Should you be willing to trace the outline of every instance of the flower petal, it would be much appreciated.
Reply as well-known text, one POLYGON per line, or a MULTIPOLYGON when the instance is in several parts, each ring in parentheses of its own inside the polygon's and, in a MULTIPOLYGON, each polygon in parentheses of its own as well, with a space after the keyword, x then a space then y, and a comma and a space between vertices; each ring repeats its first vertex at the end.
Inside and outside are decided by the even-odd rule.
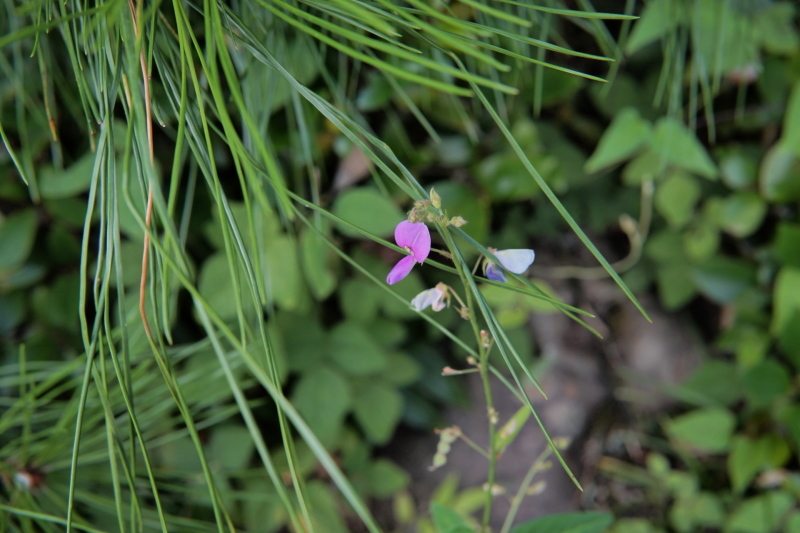
POLYGON ((429 230, 424 223, 415 223, 404 221, 396 225, 395 234, 395 239, 398 246, 409 249, 417 262, 421 263, 426 259, 429 254, 431 245, 431 239, 429 230))
POLYGON ((411 300, 411 307, 417 311, 421 311, 432 305, 433 311, 440 311, 444 306, 443 298, 444 294, 439 288, 431 288, 420 293, 411 300))
POLYGON ((506 283, 507 279, 502 269, 492 262, 488 262, 485 272, 487 278, 491 280, 506 283))
POLYGON ((516 274, 522 274, 528 269, 535 259, 535 254, 533 250, 527 249, 508 249, 495 252, 495 255, 505 269, 516 274))
POLYGON ((412 255, 408 255, 400 260, 389 273, 386 280, 387 284, 392 285, 404 279, 411 271, 415 263, 415 257, 412 255))

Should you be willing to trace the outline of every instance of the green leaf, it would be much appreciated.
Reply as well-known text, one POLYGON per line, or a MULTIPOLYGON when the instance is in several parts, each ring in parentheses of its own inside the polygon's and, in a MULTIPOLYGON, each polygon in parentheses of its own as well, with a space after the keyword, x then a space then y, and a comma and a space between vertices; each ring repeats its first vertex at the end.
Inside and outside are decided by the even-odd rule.
POLYGON ((628 107, 620 112, 605 131, 594 152, 585 165, 586 172, 592 173, 631 158, 638 151, 649 142, 652 128, 649 122, 641 117, 636 109, 628 107))
POLYGON ((752 264, 744 260, 729 258, 722 256, 715 256, 702 265, 692 269, 691 278, 700 293, 713 301, 721 304, 733 302, 749 287, 755 284, 755 270, 752 264))
POLYGON ((0 221, 0 272, 16 268, 22 265, 28 257, 33 246, 36 234, 37 218, 35 210, 31 209, 26 209, 16 213, 0 221))
POLYGON ((245 468, 249 463, 254 450, 254 441, 245 427, 228 424, 214 427, 209 447, 209 452, 210 459, 216 462, 225 470, 236 470, 245 468))
MULTIPOLYGON (((201 296, 222 320, 235 320, 239 309, 239 302, 245 300, 231 296, 235 293, 232 275, 229 266, 227 255, 222 251, 206 259, 201 268, 198 283, 198 290, 201 296)), ((241 310, 246 317, 253 317, 257 313, 253 305, 244 305, 241 310)), ((244 271, 240 268, 238 274, 240 286, 244 281, 244 271)))
POLYGON ((767 359, 749 370, 743 377, 744 387, 749 400, 754 407, 767 407, 771 402, 785 394, 789 388, 790 384, 790 376, 784 367, 779 363, 772 359, 767 359))
POLYGON ((307 284, 313 295, 318 300, 323 300, 332 294, 337 285, 337 279, 333 272, 328 268, 328 259, 330 255, 330 250, 324 241, 322 237, 311 231, 306 230, 301 236, 301 253, 303 270, 307 284))
POLYGON ((800 81, 795 81, 784 115, 783 130, 781 136, 781 144, 794 153, 794 155, 800 157, 800 81))
POLYGON ((773 293, 773 313, 771 327, 771 334, 777 336, 790 321, 793 314, 800 313, 800 269, 791 267, 784 267, 779 272, 776 278, 773 293))
POLYGON ((718 408, 708 408, 695 410, 666 422, 665 429, 670 438, 676 445, 703 453, 723 453, 727 450, 736 422, 734 415, 729 410, 718 408))
POLYGON ((673 31, 682 21, 685 10, 670 0, 654 0, 646 4, 639 20, 635 24, 624 50, 628 55, 632 55, 645 46, 673 31))
POLYGON ((365 375, 377 373, 384 369, 388 363, 388 358, 383 348, 372 339, 358 323, 350 321, 346 321, 333 328, 330 333, 330 344, 329 349, 333 361, 348 373, 354 375, 365 375))
POLYGON ((370 492, 374 496, 380 498, 387 498, 392 496, 397 492, 405 488, 410 483, 410 477, 408 473, 393 462, 387 459, 380 458, 370 465, 367 474, 367 480, 370 492))
POLYGON ((608 512, 572 512, 568 513, 554 514, 535 519, 516 526, 511 533, 602 533, 613 523, 613 515, 608 512))
POLYGON ((384 444, 389 441, 402 415, 403 400, 397 389, 387 383, 377 380, 373 380, 360 385, 356 390, 354 409, 354 415, 369 441, 378 444, 384 444))
POLYGON ((662 156, 650 149, 647 149, 628 163, 625 167, 622 175, 623 181, 626 185, 633 186, 639 186, 648 181, 653 181, 662 175, 666 167, 662 156))
POLYGON ((281 308, 291 311, 304 309, 309 303, 308 294, 303 280, 296 239, 288 235, 277 235, 265 241, 266 257, 263 263, 266 275, 268 293, 281 308))
POLYGON ((471 533, 473 530, 458 513, 440 504, 433 502, 430 508, 433 520, 437 533, 471 533))
POLYGON ((720 240, 720 235, 717 226, 708 222, 704 216, 696 220, 685 229, 683 233, 684 248, 686 256, 694 263, 701 263, 706 261, 712 257, 718 251, 720 240))
POLYGON ((785 143, 780 142, 768 150, 762 161, 759 173, 760 190, 766 200, 776 202, 788 202, 800 198, 800 158, 785 143))
POLYGON ((691 281, 691 270, 689 266, 684 263, 671 263, 660 266, 657 271, 656 276, 660 298, 663 305, 668 309, 673 310, 678 308, 689 302, 693 298, 696 293, 696 287, 691 281))
POLYGON ((782 222, 778 224, 775 238, 773 242, 773 247, 776 257, 785 265, 800 268, 800 246, 797 245, 800 243, 800 224, 794 224, 786 222, 782 222))
POLYGON ((304 372, 321 364, 329 348, 329 339, 319 322, 312 317, 298 314, 281 312, 276 317, 277 328, 289 370, 296 372, 304 372))
POLYGON ((761 10, 755 22, 756 30, 762 45, 769 53, 777 55, 789 55, 796 52, 800 45, 800 39, 796 26, 791 23, 795 20, 796 6, 790 2, 776 2, 767 5, 761 10))
MULTIPOLYGON (((396 225, 406 218, 402 211, 390 200, 371 187, 360 187, 347 190, 338 197, 333 206, 333 213, 340 218, 351 224, 380 237, 385 237, 393 234, 396 225)), ((358 237, 362 235, 345 224, 338 224, 338 228, 343 234, 353 237, 358 237)))
POLYGON ((775 491, 748 499, 741 504, 729 517, 725 531, 731 533, 770 533, 776 530, 777 525, 783 521, 784 516, 792 507, 794 503, 794 497, 789 493, 782 491, 775 491))
POLYGON ((719 150, 719 154, 721 158, 719 164, 722 181, 730 188, 736 190, 748 188, 756 182, 758 173, 757 158, 761 151, 749 146, 744 146, 734 145, 727 150, 719 150))
POLYGON ((742 397, 741 382, 736 366, 726 361, 712 360, 707 360, 681 385, 672 389, 673 394, 684 401, 703 406, 710 406, 731 405, 742 397))
POLYGON ((735 237, 741 238, 749 236, 759 228, 767 212, 767 205, 763 199, 757 194, 752 192, 738 192, 729 196, 724 200, 722 216, 722 228, 735 237))
POLYGON ((779 468, 791 457, 791 450, 786 442, 775 434, 769 434, 755 440, 745 436, 737 436, 732 440, 730 454, 728 458, 728 470, 731 480, 733 490, 740 493, 747 488, 752 480, 762 469, 779 468))
POLYGON ((52 168, 43 169, 40 173, 38 182, 39 192, 44 199, 61 199, 71 197, 84 192, 88 189, 91 182, 93 169, 95 162, 95 153, 88 152, 63 171, 52 168))
POLYGON ((778 334, 778 345, 784 353, 799 370, 800 368, 800 311, 794 311, 778 334))
POLYGON ((716 178, 718 172, 713 162, 705 149, 693 132, 676 119, 666 117, 661 119, 656 123, 655 130, 651 144, 651 149, 662 157, 665 162, 677 167, 700 175, 710 179, 716 178))
POLYGON ((292 403, 300 413, 313 431, 326 448, 334 448, 339 440, 345 415, 352 405, 351 392, 349 382, 336 371, 324 366, 313 368, 303 375, 295 387, 292 394, 292 403))
POLYGON ((654 200, 655 206, 659 213, 665 218, 669 225, 678 229, 683 227, 693 217, 695 205, 701 194, 700 186, 695 178, 685 172, 677 171, 669 174, 657 187, 654 200))
POLYGON ((385 298, 385 294, 376 287, 374 283, 365 280, 353 279, 349 279, 340 285, 338 293, 340 304, 347 318, 362 322, 368 322, 374 319, 377 314, 380 302, 385 298))
MULTIPOLYGON (((489 233, 490 211, 490 202, 473 187, 450 181, 439 181, 432 185, 440 196, 443 208, 449 217, 462 216, 468 223, 461 229, 480 242, 485 242, 489 233)), ((526 175, 513 178, 525 182, 531 181, 526 175)), ((477 170, 476 175, 481 174, 477 170)))
POLYGON ((670 522, 677 531, 682 533, 695 531, 699 528, 717 528, 721 526, 725 517, 724 509, 719 497, 715 494, 704 492, 679 498, 673 503, 669 512, 670 522))

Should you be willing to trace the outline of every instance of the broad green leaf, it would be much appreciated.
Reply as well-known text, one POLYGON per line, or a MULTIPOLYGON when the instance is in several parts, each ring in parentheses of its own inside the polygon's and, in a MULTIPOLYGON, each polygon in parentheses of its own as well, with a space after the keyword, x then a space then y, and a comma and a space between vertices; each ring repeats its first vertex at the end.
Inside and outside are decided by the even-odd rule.
POLYGON ((403 353, 399 353, 395 352, 388 355, 389 360, 387 365, 380 376, 390 383, 397 386, 407 386, 416 382, 422 373, 422 369, 415 359, 403 353))
POLYGON ((71 197, 84 192, 88 190, 91 180, 96 154, 88 152, 63 171, 52 168, 46 168, 40 172, 38 180, 39 192, 44 199, 61 199, 71 197))
POLYGON ((685 9, 690 14, 693 28, 692 41, 699 62, 714 73, 723 73, 752 64, 759 59, 757 41, 751 37, 746 37, 742 29, 753 23, 744 13, 725 0, 697 0, 691 3, 692 10, 685 9))
POLYGON ((621 111, 614 119, 604 133, 592 155, 586 163, 585 168, 586 172, 592 173, 631 158, 644 146, 649 142, 652 128, 651 124, 640 116, 637 110, 629 107, 621 111))
POLYGON ((350 530, 345 522, 341 511, 342 505, 337 496, 327 484, 318 480, 312 480, 307 483, 306 488, 310 502, 309 505, 314 526, 314 531, 323 531, 327 533, 348 533, 350 530))
POLYGON ((713 301, 721 304, 733 302, 750 286, 755 283, 755 270, 753 265, 741 259, 728 258, 723 256, 715 256, 702 265, 695 267, 691 270, 691 278, 698 291, 713 301))
POLYGON ((736 237, 741 238, 749 236, 759 228, 767 212, 767 205, 763 199, 757 194, 752 192, 738 192, 729 196, 724 200, 722 226, 727 232, 736 237))
POLYGON ((794 153, 790 147, 784 143, 780 142, 768 150, 762 161, 759 171, 759 184, 761 193, 766 200, 777 202, 788 202, 800 198, 800 156, 794 153))
POLYGON ((354 415, 369 441, 378 444, 385 444, 392 436, 402 414, 403 400, 397 389, 388 383, 377 380, 372 380, 362 384, 356 388, 354 403, 354 415))
POLYGON ((659 294, 662 304, 668 309, 676 309, 687 303, 693 298, 697 291, 696 287, 691 278, 691 270, 689 266, 684 263, 671 263, 659 266, 657 273, 657 279, 659 294))
POLYGON ((690 220, 694 213, 696 204, 701 194, 700 186, 695 178, 684 172, 678 171, 672 173, 657 185, 654 201, 656 209, 665 218, 669 225, 677 229, 681 228, 690 220))
POLYGON ((800 268, 800 224, 794 224, 786 222, 782 222, 778 224, 775 238, 773 242, 773 247, 775 254, 779 261, 785 265, 800 268))
POLYGON ((800 39, 796 25, 791 24, 796 15, 796 4, 784 1, 765 5, 760 11, 755 23, 757 33, 763 47, 772 54, 789 55, 796 52, 800 46, 800 39))
MULTIPOLYGON (((198 291, 203 298, 222 320, 235 320, 239 309, 239 301, 250 302, 248 298, 237 299, 234 295, 235 291, 227 256, 220 252, 206 259, 201 268, 198 283, 198 291)), ((251 305, 245 305, 241 310, 245 316, 254 317, 257 310, 251 305)), ((238 277, 240 286, 245 282, 243 269, 238 269, 238 277)))
POLYGON ((725 150, 719 150, 718 153, 720 157, 720 172, 722 181, 731 189, 738 190, 751 187, 757 180, 758 170, 757 159, 760 155, 760 150, 748 145, 735 145, 725 150))
POLYGON ((35 210, 31 209, 26 209, 0 220, 0 272, 19 267, 28 257, 32 249, 36 234, 37 218, 35 210))
POLYGON ((390 497, 407 486, 410 480, 409 474, 393 462, 386 459, 380 458, 371 464, 368 470, 367 475, 368 484, 370 492, 373 496, 380 498, 386 498, 390 497))
POLYGON ((731 405, 742 397, 741 380, 736 366, 726 361, 712 360, 707 360, 681 385, 671 389, 675 396, 689 403, 702 406, 708 406, 731 405))
POLYGON ((743 377, 743 382, 745 386, 745 392, 751 404, 756 408, 768 407, 770 403, 785 394, 789 388, 791 379, 785 368, 779 363, 772 359, 768 359, 748 370, 748 371, 743 377))
POLYGON ((209 447, 209 458, 225 470, 236 470, 244 468, 249 464, 255 447, 254 442, 246 428, 238 425, 227 424, 214 427, 209 447))
POLYGON ((795 81, 793 88, 784 116, 783 129, 781 136, 781 143, 794 153, 794 155, 800 157, 800 81, 795 81))
POLYGON ((746 499, 729 517, 725 531, 731 533, 769 533, 775 531, 777 525, 783 521, 785 515, 792 507, 794 503, 794 497, 789 493, 782 491, 776 491, 746 499))
POLYGON ((669 512, 670 522, 677 532, 687 533, 705 528, 719 528, 723 523, 725 516, 724 509, 719 497, 715 494, 707 492, 702 492, 690 496, 678 498, 672 505, 669 512))
POLYGON ((791 267, 785 267, 780 270, 775 281, 773 296, 773 312, 771 326, 771 333, 777 336, 789 322, 791 317, 796 313, 800 313, 800 269, 791 267))
POLYGON ((795 368, 800 369, 800 311, 794 311, 791 315, 778 334, 778 345, 783 352, 790 360, 794 364, 795 368))
POLYGON ((303 279, 298 252, 297 240, 288 235, 277 235, 265 241, 266 252, 263 264, 268 297, 273 299, 281 308, 290 311, 297 311, 306 308, 309 303, 308 294, 303 279))
POLYGON ((660 155, 649 148, 625 165, 622 175, 623 181, 626 185, 635 186, 640 186, 644 183, 650 181, 654 181, 662 175, 666 167, 664 158, 660 155))
POLYGON ((436 533, 463 533, 472 532, 473 530, 459 514, 452 510, 438 503, 433 502, 430 508, 434 524, 436 528, 436 533))
MULTIPOLYGON (((476 240, 483 242, 488 238, 490 217, 490 205, 488 199, 484 197, 473 187, 450 181, 440 181, 433 184, 442 201, 443 208, 449 217, 461 216, 468 222, 462 229, 476 240)), ((515 176, 513 177, 524 181, 530 181, 527 177, 523 178, 515 176)))
POLYGON ((350 375, 365 375, 377 373, 386 368, 389 360, 384 348, 375 342, 358 322, 346 321, 333 328, 330 333, 329 352, 333 361, 350 375))
POLYGON ((670 438, 676 445, 703 453, 722 453, 727 451, 736 422, 734 415, 729 410, 718 408, 707 408, 695 410, 670 420, 665 425, 666 431, 670 438))
POLYGON ((513 529, 511 533, 603 533, 612 523, 614 518, 610 512, 572 512, 568 513, 554 514, 535 519, 517 526, 513 529))
POLYGON ((328 266, 328 258, 331 252, 322 237, 311 231, 305 231, 301 238, 301 251, 303 270, 307 284, 313 295, 318 300, 324 300, 335 290, 337 279, 335 275, 328 266))
POLYGON ((318 366, 326 356, 329 346, 329 338, 317 320, 309 316, 298 314, 280 312, 276 317, 278 336, 283 349, 289 370, 296 372, 303 372, 318 366))
POLYGON ((633 30, 625 46, 625 51, 628 55, 632 55, 645 46, 666 35, 677 27, 685 16, 685 11, 682 6, 670 0, 654 0, 646 4, 639 20, 635 22, 633 30))
POLYGON ((676 119, 666 117, 661 119, 656 123, 651 145, 651 149, 662 157, 664 161, 674 166, 700 175, 710 179, 716 178, 718 171, 703 145, 699 141, 694 133, 676 119))
MULTIPOLYGON (((379 237, 386 237, 392 235, 397 224, 406 218, 402 211, 390 200, 371 187, 360 187, 349 189, 341 194, 333 204, 333 213, 340 218, 351 224, 379 237)), ((338 224, 337 228, 346 235, 353 237, 361 237, 359 233, 352 228, 343 224, 338 224)))
POLYGON ((701 217, 684 229, 683 234, 684 248, 686 256, 694 263, 703 263, 715 255, 719 247, 720 239, 719 231, 716 225, 711 224, 706 221, 705 217, 701 217))
POLYGON ((349 279, 343 282, 339 287, 338 295, 341 307, 348 319, 364 322, 368 322, 374 319, 377 313, 379 307, 379 303, 385 298, 385 293, 376 287, 372 282, 358 279, 349 279))
POLYGON ((745 436, 737 436, 732 440, 730 454, 728 458, 728 470, 734 492, 740 492, 746 489, 752 480, 762 469, 779 468, 791 457, 791 450, 787 443, 775 434, 769 434, 757 439, 753 439, 745 436))
POLYGON ((319 440, 329 449, 335 447, 340 437, 345 414, 349 411, 352 404, 352 392, 349 384, 343 376, 333 369, 323 366, 319 366, 303 374, 292 393, 292 402, 319 440))

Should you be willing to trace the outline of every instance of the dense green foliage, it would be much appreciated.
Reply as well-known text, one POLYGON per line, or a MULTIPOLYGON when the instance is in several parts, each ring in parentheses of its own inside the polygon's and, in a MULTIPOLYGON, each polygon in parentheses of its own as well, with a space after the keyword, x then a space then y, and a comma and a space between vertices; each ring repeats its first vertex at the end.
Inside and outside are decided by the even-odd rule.
MULTIPOLYGON (((441 407, 464 401, 458 380, 441 376, 442 367, 477 357, 482 372, 497 371, 515 393, 530 375, 536 347, 526 323, 531 313, 565 312, 581 324, 581 311, 552 299, 547 277, 594 278, 620 274, 622 291, 656 292, 663 308, 690 316, 711 309, 716 318, 696 326, 709 342, 707 359, 685 383, 668 389, 678 408, 631 428, 644 454, 603 458, 603 475, 638 490, 635 500, 611 499, 608 512, 559 515, 516 526, 516 533, 572 531, 770 533, 800 531, 800 398, 800 39, 795 8, 790 2, 654 1, 624 5, 638 20, 595 13, 588 2, 578 2, 583 14, 546 1, 539 10, 509 2, 384 2, 129 3, 4 3, 0 14, 0 130, 5 148, 0 154, 0 505, 0 531, 63 531, 65 521, 82 530, 323 531, 383 530, 370 515, 368 501, 392 498, 397 526, 427 533, 475 531, 485 496, 480 487, 440 486, 432 503, 409 501, 407 472, 374 452, 405 427, 430 431, 441 422, 441 407), (383 282, 400 249, 387 241, 414 201, 425 202, 433 186, 447 214, 468 220, 463 228, 430 223, 438 253, 394 287, 383 282), (506 285, 486 282, 472 267, 488 248, 548 248, 565 258, 506 285), (472 301, 470 323, 451 310, 434 315, 409 309, 409 300, 442 280, 472 301), (560 241, 573 230, 591 251, 575 259, 560 241), (497 345, 491 356, 474 335, 478 319, 497 345), (578 226, 612 254, 607 264, 578 226)), ((523 401, 519 413, 500 413, 502 422, 535 423, 523 401)), ((536 474, 537 457, 502 458, 519 461, 536 474)), ((509 443, 498 437, 497 454, 509 443)))

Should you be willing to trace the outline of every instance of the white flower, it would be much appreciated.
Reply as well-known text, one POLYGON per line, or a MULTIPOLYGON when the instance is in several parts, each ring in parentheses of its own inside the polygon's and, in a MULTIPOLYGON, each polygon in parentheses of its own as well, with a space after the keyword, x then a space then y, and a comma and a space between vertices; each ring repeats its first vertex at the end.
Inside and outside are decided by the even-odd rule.
MULTIPOLYGON (((533 250, 529 249, 510 249, 493 252, 503 267, 507 270, 515 274, 522 274, 528 269, 535 259, 535 254, 533 250)), ((485 271, 487 278, 495 281, 506 282, 506 277, 502 270, 494 263, 487 260, 485 271)))
POLYGON ((445 296, 445 292, 438 287, 434 287, 420 293, 411 300, 411 308, 419 312, 430 306, 433 310, 438 312, 444 308, 446 304, 444 300, 445 296))

